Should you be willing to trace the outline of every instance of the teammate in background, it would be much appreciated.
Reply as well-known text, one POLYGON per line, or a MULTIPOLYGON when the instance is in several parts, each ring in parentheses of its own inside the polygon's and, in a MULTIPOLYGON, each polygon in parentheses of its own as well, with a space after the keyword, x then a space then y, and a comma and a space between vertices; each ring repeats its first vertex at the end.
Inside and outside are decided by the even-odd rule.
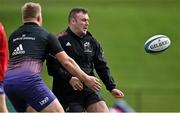
POLYGON ((8 47, 6 33, 4 29, 4 27, 0 22, 0 112, 8 112, 6 105, 5 96, 3 85, 4 75, 7 69, 8 63, 8 47))
MULTIPOLYGON (((47 54, 50 53, 55 56, 62 65, 73 75, 77 77, 84 83, 95 91, 98 91, 101 87, 98 79, 94 77, 91 77, 84 73, 71 57, 69 57, 62 48, 57 38, 49 33, 48 31, 41 27, 42 23, 41 6, 37 3, 28 2, 23 5, 22 9, 22 13, 23 25, 21 26, 10 35, 9 42, 9 56, 10 56, 8 69, 5 76, 4 83, 4 89, 6 94, 13 105, 17 112, 22 112, 29 111, 29 108, 33 108, 37 111, 48 112, 64 112, 63 108, 55 96, 45 84, 41 77, 42 66, 47 54)), ((62 74, 58 76, 63 76, 62 74)))
MULTIPOLYGON (((84 71, 89 75, 95 76, 93 70, 95 69, 101 80, 102 80, 106 87, 111 93, 115 98, 122 98, 124 95, 120 90, 116 89, 116 86, 110 73, 110 70, 104 57, 103 51, 100 45, 94 37, 88 32, 89 18, 87 10, 83 8, 75 8, 70 11, 70 13, 68 19, 68 27, 65 32, 60 33, 59 37, 58 38, 63 48, 69 56, 75 60, 83 71, 84 71)), ((53 91, 62 105, 66 112, 85 112, 83 111, 92 112, 107 112, 109 111, 107 106, 105 102, 101 96, 100 95, 98 91, 96 92, 93 91, 89 88, 85 86, 84 85, 77 77, 73 77, 61 64, 57 62, 57 60, 53 55, 49 55, 47 59, 47 67, 49 75, 53 76, 53 91), (62 75, 64 76, 59 76, 62 75)))
POLYGON ((122 99, 117 99, 113 106, 113 107, 110 108, 110 112, 113 113, 136 113, 132 107, 130 107, 126 101, 122 99))

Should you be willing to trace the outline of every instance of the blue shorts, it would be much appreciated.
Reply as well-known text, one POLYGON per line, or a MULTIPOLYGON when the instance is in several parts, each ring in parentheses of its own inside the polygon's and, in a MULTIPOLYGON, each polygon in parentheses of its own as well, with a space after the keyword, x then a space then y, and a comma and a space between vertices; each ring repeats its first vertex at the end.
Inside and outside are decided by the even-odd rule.
POLYGON ((17 112, 25 112, 27 107, 29 105, 39 112, 43 110, 46 107, 56 98, 54 94, 52 92, 45 84, 41 78, 41 75, 37 74, 36 75, 30 74, 28 74, 24 72, 18 73, 16 74, 12 72, 7 72, 4 81, 4 90, 7 96, 13 105, 17 112))
POLYGON ((0 83, 0 94, 4 94, 3 82, 1 80, 0 83))

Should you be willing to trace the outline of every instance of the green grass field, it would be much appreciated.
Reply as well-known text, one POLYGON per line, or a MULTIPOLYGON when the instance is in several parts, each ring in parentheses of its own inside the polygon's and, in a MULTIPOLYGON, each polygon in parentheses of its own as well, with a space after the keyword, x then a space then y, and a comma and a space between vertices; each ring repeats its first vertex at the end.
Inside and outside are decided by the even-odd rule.
MULTIPOLYGON (((85 7, 89 10, 90 20, 90 26, 89 30, 97 39, 101 44, 104 49, 106 57, 111 69, 112 74, 117 84, 117 87, 125 93, 125 99, 136 111, 149 112, 171 112, 169 111, 180 112, 180 40, 180 17, 179 13, 180 9, 180 0, 44 0, 40 0, 43 11, 44 22, 43 26, 54 34, 64 30, 67 25, 67 15, 71 8, 80 6, 85 7), (157 55, 151 55, 144 52, 144 42, 150 37, 157 34, 163 34, 169 36, 172 42, 171 47, 166 51, 157 55)), ((0 0, 0 19, 4 24, 8 35, 21 24, 21 18, 20 7, 28 0, 0 0)), ((108 106, 112 106, 115 100, 108 91, 103 88, 101 92, 106 101, 108 106)), ((52 79, 47 74, 46 68, 44 66, 43 78, 51 89, 52 79)))

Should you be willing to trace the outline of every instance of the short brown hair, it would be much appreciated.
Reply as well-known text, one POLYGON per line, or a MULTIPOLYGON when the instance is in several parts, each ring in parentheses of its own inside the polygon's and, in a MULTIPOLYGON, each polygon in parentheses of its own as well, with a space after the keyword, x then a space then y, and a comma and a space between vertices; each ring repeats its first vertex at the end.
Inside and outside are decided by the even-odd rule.
POLYGON ((35 18, 41 14, 41 7, 39 3, 27 2, 29 3, 25 3, 22 7, 22 17, 24 20, 32 18, 35 18))
POLYGON ((85 14, 89 13, 88 12, 85 8, 79 7, 77 8, 73 8, 70 12, 68 18, 68 22, 70 22, 70 19, 75 17, 76 14, 80 12, 81 12, 85 14))

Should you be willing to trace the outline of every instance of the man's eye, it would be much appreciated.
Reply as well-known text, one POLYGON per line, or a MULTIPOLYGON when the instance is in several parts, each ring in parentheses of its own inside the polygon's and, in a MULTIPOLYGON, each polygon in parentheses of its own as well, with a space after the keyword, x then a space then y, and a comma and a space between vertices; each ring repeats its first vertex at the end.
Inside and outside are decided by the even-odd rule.
POLYGON ((87 21, 89 20, 87 19, 82 19, 82 21, 86 22, 87 21))

